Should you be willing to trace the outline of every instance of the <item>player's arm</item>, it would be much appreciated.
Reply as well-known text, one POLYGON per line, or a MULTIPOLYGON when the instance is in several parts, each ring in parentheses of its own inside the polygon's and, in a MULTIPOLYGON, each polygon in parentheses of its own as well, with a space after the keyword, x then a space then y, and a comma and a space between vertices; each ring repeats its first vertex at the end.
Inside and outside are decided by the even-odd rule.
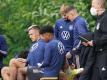
POLYGON ((0 56, 6 56, 7 55, 7 51, 8 47, 5 39, 3 36, 1 36, 0 41, 0 56))
POLYGON ((49 66, 50 62, 51 62, 52 52, 52 48, 50 44, 47 44, 45 48, 44 57, 43 63, 42 63, 41 67, 44 67, 49 66))
POLYGON ((58 27, 58 23, 56 21, 54 29, 54 36, 57 40, 58 38, 58 34, 59 32, 58 27))

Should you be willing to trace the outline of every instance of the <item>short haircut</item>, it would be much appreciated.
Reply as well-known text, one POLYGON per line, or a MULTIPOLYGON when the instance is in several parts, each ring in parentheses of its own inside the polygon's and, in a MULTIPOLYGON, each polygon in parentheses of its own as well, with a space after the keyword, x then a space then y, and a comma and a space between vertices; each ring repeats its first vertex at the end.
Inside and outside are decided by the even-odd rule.
POLYGON ((40 34, 51 33, 53 34, 54 32, 53 27, 51 25, 47 25, 42 27, 41 26, 40 33, 40 34))
POLYGON ((30 25, 32 26, 28 27, 27 31, 31 30, 32 29, 40 30, 40 27, 37 25, 30 25))
POLYGON ((18 58, 22 58, 26 59, 28 55, 29 51, 27 50, 23 50, 18 54, 18 58))
POLYGON ((77 11, 77 9, 73 6, 69 6, 66 10, 65 12, 67 13, 74 10, 77 11))
POLYGON ((66 14, 66 10, 68 7, 68 5, 64 4, 60 7, 60 13, 61 15, 65 15, 66 14))
MULTIPOLYGON (((106 0, 96 0, 95 1, 97 1, 98 4, 101 5, 102 8, 105 8, 106 6, 106 0)), ((92 0, 93 2, 95 0, 92 0)))

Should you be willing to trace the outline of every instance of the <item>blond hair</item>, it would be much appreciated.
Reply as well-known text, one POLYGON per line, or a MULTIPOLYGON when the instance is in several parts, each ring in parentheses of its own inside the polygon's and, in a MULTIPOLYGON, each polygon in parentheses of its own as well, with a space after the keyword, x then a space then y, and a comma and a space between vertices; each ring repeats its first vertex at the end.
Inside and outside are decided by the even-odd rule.
POLYGON ((32 25, 28 27, 27 31, 28 31, 32 29, 40 30, 40 27, 37 25, 32 25))
POLYGON ((63 4, 60 8, 60 13, 61 15, 65 15, 66 14, 66 10, 69 6, 65 4, 63 4))
POLYGON ((91 0, 93 1, 97 1, 95 2, 101 6, 101 8, 105 8, 106 4, 106 0, 91 0))

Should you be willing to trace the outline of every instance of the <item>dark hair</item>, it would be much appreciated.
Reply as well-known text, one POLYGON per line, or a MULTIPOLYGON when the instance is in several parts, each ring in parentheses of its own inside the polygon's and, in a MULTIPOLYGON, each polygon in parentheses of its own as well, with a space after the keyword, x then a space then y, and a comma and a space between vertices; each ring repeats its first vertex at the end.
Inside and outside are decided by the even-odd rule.
POLYGON ((22 51, 18 54, 18 58, 22 58, 26 59, 28 55, 29 51, 28 50, 24 50, 22 51))
POLYGON ((77 10, 76 9, 74 6, 71 6, 67 7, 67 8, 65 12, 67 13, 73 10, 77 10))
POLYGON ((53 27, 51 25, 48 25, 41 27, 40 32, 40 34, 50 33, 54 33, 53 27))
POLYGON ((31 30, 32 29, 40 30, 40 27, 37 25, 31 25, 30 28, 29 26, 27 31, 31 30))

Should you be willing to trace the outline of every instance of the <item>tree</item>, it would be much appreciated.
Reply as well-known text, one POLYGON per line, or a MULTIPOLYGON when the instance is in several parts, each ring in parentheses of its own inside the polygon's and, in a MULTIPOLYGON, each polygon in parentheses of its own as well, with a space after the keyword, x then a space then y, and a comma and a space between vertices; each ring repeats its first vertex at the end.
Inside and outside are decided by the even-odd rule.
POLYGON ((8 62, 10 58, 13 57, 14 53, 22 50, 28 48, 30 42, 28 38, 26 30, 28 26, 33 25, 31 24, 36 24, 41 26, 44 25, 49 24, 54 25, 55 21, 59 18, 60 18, 59 11, 60 6, 64 3, 68 4, 69 5, 73 5, 77 7, 79 13, 88 21, 90 30, 93 30, 93 26, 95 22, 94 21, 92 17, 89 12, 90 6, 90 0, 0 0, 0 32, 3 33, 6 37, 7 41, 9 45, 9 55, 6 60, 7 61, 8 59, 8 62))

